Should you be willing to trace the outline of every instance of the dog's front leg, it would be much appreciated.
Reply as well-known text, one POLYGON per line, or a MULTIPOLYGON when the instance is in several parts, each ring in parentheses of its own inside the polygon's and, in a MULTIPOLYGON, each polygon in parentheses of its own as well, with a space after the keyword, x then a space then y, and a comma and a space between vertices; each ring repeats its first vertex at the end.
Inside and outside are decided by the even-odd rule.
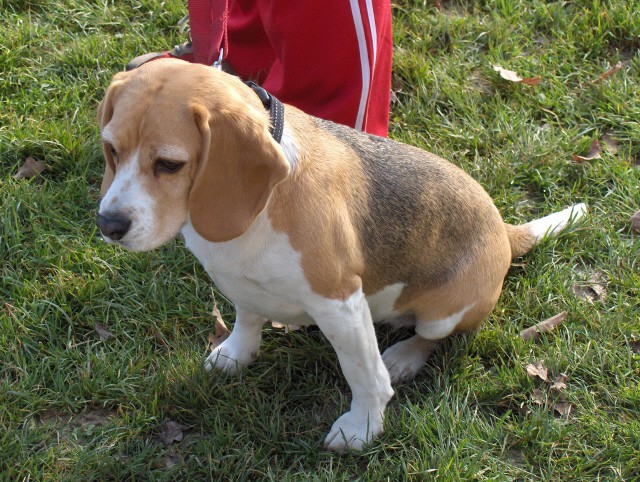
POLYGON ((204 363, 207 370, 215 368, 231 374, 235 373, 240 369, 248 365, 256 359, 258 355, 261 339, 261 329, 266 319, 254 313, 248 311, 236 305, 236 318, 233 330, 229 337, 213 350, 204 363))
POLYGON ((385 407, 393 395, 388 371, 383 362, 379 351, 369 308, 362 290, 360 288, 344 301, 324 299, 308 311, 335 349, 344 375, 352 391, 351 409, 336 420, 325 440, 324 447, 330 450, 354 449, 359 450, 375 436, 383 431, 383 420, 385 407))

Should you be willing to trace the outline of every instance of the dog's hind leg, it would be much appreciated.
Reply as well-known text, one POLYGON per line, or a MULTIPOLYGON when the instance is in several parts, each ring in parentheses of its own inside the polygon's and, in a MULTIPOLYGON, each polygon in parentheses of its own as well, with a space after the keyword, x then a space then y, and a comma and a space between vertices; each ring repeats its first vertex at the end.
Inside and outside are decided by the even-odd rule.
POLYGON ((421 370, 436 347, 439 341, 445 338, 455 331, 460 331, 461 326, 466 325, 468 315, 476 320, 476 308, 475 304, 470 304, 447 316, 432 316, 437 310, 427 310, 423 313, 416 313, 415 336, 397 343, 388 348, 382 355, 383 360, 389 371, 393 385, 413 378, 421 370))
POLYGON ((422 368, 438 344, 437 341, 428 340, 419 335, 415 335, 412 337, 394 344, 385 351, 382 356, 383 361, 388 369, 392 384, 396 384, 406 380, 412 379, 422 368))

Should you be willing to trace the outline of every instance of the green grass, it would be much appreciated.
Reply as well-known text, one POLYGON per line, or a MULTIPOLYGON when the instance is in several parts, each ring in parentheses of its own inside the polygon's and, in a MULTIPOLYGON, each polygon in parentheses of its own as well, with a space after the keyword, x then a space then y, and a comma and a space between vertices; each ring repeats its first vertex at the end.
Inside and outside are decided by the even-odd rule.
MULTIPOLYGON (((640 480, 640 273, 637 260, 640 241, 627 219, 640 208, 640 0, 550 2, 539 0, 443 1, 442 12, 431 2, 403 0, 394 5, 394 85, 398 95, 392 111, 391 136, 438 153, 466 169, 487 188, 508 222, 521 222, 576 202, 587 202, 591 211, 587 223, 539 247, 511 268, 500 303, 479 333, 449 339, 415 381, 400 386, 387 412, 386 432, 362 454, 332 454, 321 451, 323 437, 336 417, 349 405, 349 391, 330 346, 318 331, 284 332, 266 327, 261 359, 237 378, 203 372, 202 365, 212 324, 212 286, 203 270, 178 241, 155 252, 134 254, 101 243, 94 224, 102 167, 95 117, 96 107, 112 75, 132 57, 148 51, 166 49, 181 41, 175 25, 185 12, 183 1, 0 0, 0 283, 0 480, 373 480, 640 480), (552 381, 560 372, 569 376, 563 395, 573 408, 567 418, 554 416, 551 384, 528 377, 525 366, 543 359, 552 381), (535 342, 522 342, 518 332, 565 309, 569 316, 557 330, 535 342), (618 150, 603 149, 602 157, 580 165, 571 163, 572 154, 586 154, 592 141, 607 134, 618 140, 618 150), (576 296, 574 288, 596 273, 605 281, 605 296, 592 302, 576 296), (11 176, 30 154, 48 165, 38 179, 16 180, 11 176), (184 425, 185 439, 167 448, 157 439, 166 418, 184 425), (492 69, 493 63, 543 81, 534 87, 506 82, 492 69), (592 82, 620 60, 625 67, 604 81, 592 82), (102 341, 94 328, 99 322, 115 336, 102 341), (534 388, 545 394, 542 406, 534 402, 534 388)), ((381 329, 380 342, 383 347, 407 334, 381 329)), ((218 295, 226 321, 233 321, 232 308, 218 295)))

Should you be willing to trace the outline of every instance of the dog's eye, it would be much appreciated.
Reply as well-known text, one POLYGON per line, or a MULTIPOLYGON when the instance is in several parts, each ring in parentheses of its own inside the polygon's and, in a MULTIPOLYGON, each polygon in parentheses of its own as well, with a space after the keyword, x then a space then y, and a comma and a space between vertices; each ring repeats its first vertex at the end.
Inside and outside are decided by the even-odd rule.
POLYGON ((118 154, 116 150, 113 146, 110 145, 110 152, 112 156, 115 161, 118 161, 118 154))
POLYGON ((155 168, 156 172, 170 173, 174 173, 180 170, 184 166, 183 162, 172 161, 164 159, 159 159, 156 161, 155 168))

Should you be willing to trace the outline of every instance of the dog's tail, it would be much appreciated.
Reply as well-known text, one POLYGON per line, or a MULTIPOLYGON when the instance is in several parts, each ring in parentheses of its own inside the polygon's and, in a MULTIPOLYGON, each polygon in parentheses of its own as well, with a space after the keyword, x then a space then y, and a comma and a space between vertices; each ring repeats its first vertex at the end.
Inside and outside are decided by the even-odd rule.
POLYGON ((587 212, 587 208, 584 203, 580 203, 560 211, 522 225, 515 225, 505 224, 512 252, 512 258, 516 258, 525 254, 534 246, 544 239, 557 236, 563 229, 572 224, 584 216, 587 212))

